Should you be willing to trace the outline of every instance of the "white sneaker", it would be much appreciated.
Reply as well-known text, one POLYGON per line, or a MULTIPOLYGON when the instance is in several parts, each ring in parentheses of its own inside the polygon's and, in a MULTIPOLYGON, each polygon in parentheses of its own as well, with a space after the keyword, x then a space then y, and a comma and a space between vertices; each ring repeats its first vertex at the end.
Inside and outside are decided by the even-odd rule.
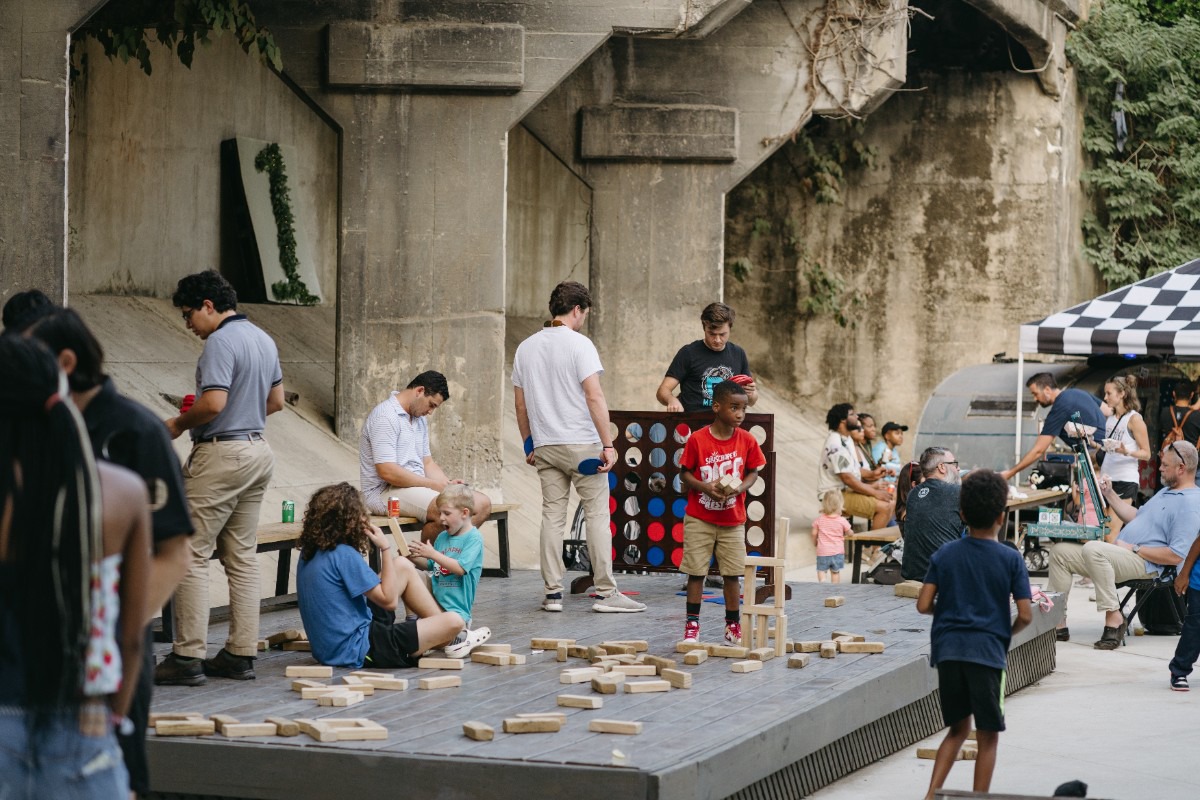
POLYGON ((561 593, 546 595, 542 603, 542 610, 549 612, 561 612, 563 609, 563 603, 561 593))
POLYGON ((630 598, 617 591, 607 597, 597 600, 592 607, 593 611, 604 613, 632 613, 646 611, 646 605, 630 598))
POLYGON ((492 636, 489 628, 483 626, 466 632, 465 640, 445 646, 444 651, 447 657, 459 659, 466 658, 474 648, 486 642, 492 636))

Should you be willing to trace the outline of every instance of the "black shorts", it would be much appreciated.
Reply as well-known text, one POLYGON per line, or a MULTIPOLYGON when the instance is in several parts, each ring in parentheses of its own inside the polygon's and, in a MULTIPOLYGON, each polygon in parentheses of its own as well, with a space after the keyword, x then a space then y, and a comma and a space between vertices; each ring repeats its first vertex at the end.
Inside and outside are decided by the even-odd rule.
POLYGON ((1136 498, 1139 488, 1138 483, 1134 482, 1118 481, 1113 481, 1112 484, 1113 491, 1121 498, 1128 501, 1132 501, 1136 498))
POLYGON ((368 601, 372 616, 369 632, 369 650, 364 662, 364 669, 383 668, 407 668, 416 667, 420 657, 417 620, 403 620, 397 624, 394 612, 385 610, 368 601))
POLYGON ((942 661, 937 667, 939 680, 940 700, 944 723, 949 727, 970 716, 974 716, 974 727, 979 730, 997 732, 1005 731, 1004 710, 1005 670, 970 662, 956 661, 942 661))
POLYGON ((123 754, 124 761, 129 777, 130 789, 139 796, 149 794, 150 788, 145 741, 152 694, 154 666, 153 636, 148 626, 143 645, 143 661, 137 684, 132 696, 128 716, 134 726, 134 731, 131 735, 125 736, 118 732, 116 737, 123 754))

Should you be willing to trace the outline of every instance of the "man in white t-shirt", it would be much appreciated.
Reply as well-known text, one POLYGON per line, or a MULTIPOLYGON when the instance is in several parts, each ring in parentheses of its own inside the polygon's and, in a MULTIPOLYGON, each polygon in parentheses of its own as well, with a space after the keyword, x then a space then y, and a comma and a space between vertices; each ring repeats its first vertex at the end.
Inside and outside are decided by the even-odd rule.
MULTIPOLYGON (((451 483, 465 483, 461 480, 450 480, 431 455, 427 417, 449 399, 448 385, 443 374, 433 370, 420 373, 402 390, 392 392, 389 398, 375 407, 364 423, 360 439, 360 487, 367 509, 374 514, 386 515, 389 496, 400 500, 400 514, 426 522, 421 534, 422 540, 433 541, 444 527, 439 523, 435 499, 451 483)), ((491 513, 491 499, 479 492, 474 492, 474 510, 472 520, 476 527, 482 525, 491 513)))
POLYGON ((515 354, 512 374, 517 419, 529 464, 537 468, 543 495, 540 560, 546 595, 541 607, 546 611, 561 612, 564 568, 561 549, 566 523, 569 490, 573 484, 585 508, 587 540, 595 588, 600 598, 591 608, 598 612, 641 612, 647 607, 618 592, 612 573, 612 538, 610 530, 608 473, 617 462, 609 431, 610 419, 600 380, 603 369, 594 344, 580 332, 592 305, 589 289, 574 281, 558 283, 551 294, 549 308, 553 319, 541 330, 521 343, 515 354), (580 473, 581 463, 599 460, 601 465, 580 473))
POLYGON ((849 438, 849 427, 858 426, 858 416, 850 403, 841 403, 832 407, 827 413, 827 426, 830 432, 827 438, 818 467, 818 501, 829 491, 842 492, 844 500, 844 511, 847 515, 868 518, 872 529, 884 528, 891 518, 894 507, 894 500, 884 488, 865 483, 862 479, 860 463, 855 455, 854 444, 849 438))

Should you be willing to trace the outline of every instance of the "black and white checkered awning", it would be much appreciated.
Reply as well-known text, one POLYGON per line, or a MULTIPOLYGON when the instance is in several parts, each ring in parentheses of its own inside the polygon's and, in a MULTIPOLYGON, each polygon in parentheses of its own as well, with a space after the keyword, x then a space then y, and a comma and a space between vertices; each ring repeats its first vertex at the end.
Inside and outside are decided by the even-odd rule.
POLYGON ((1020 326, 1020 350, 1025 353, 1064 354, 1138 354, 1200 358, 1200 258, 1184 265, 1106 294, 1038 321, 1020 326))

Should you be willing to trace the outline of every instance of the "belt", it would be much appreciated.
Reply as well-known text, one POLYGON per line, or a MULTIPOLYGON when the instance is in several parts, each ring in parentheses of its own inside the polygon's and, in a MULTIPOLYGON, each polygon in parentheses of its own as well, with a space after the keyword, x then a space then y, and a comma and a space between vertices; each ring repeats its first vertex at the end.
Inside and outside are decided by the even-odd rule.
POLYGON ((206 438, 198 439, 192 443, 195 445, 218 442, 241 441, 259 441, 263 440, 263 436, 259 433, 243 433, 239 434, 224 434, 206 438))

